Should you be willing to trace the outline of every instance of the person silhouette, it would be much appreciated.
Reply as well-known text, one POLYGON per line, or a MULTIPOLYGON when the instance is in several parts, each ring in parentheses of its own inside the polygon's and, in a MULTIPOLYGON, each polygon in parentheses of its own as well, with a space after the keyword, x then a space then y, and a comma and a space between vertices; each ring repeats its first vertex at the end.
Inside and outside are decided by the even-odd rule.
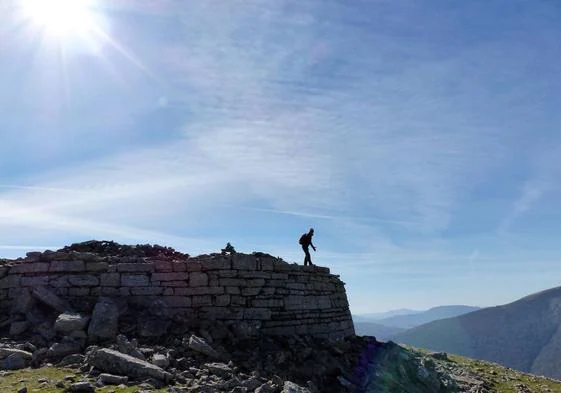
POLYGON ((309 266, 314 266, 313 262, 312 264, 310 253, 309 250, 309 246, 311 246, 312 247, 314 251, 316 251, 316 247, 314 246, 312 242, 312 238, 314 234, 314 229, 310 228, 309 232, 301 236, 299 242, 302 246, 302 248, 305 254, 304 265, 304 266, 311 265, 309 266))

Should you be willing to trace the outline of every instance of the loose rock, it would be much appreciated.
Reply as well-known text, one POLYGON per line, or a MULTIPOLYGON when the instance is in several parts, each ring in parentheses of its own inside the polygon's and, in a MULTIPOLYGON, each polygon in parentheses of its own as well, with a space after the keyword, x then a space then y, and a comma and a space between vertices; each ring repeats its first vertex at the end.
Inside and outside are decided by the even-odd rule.
POLYGON ((137 358, 143 360, 147 360, 144 354, 123 335, 119 334, 116 339, 117 346, 120 352, 137 358))
POLYGON ((108 298, 101 298, 99 302, 95 305, 90 323, 88 329, 88 335, 91 341, 111 339, 115 339, 118 329, 118 324, 119 310, 117 304, 112 300, 108 298))
POLYGON ((74 392, 79 393, 77 392, 84 393, 95 392, 95 386, 90 383, 91 382, 79 382, 71 385, 69 389, 70 392, 74 392))
POLYGON ((99 379, 98 379, 102 384, 107 385, 116 385, 127 384, 128 382, 128 377, 126 376, 120 376, 104 373, 103 373, 99 375, 99 379))
POLYGON ((292 382, 288 381, 287 380, 284 384, 283 389, 281 393, 311 393, 309 389, 300 386, 292 382))
POLYGON ((59 315, 56 320, 54 325, 55 331, 63 333, 68 333, 85 329, 89 321, 89 317, 80 315, 81 314, 65 312, 59 315))
POLYGON ((220 358, 219 353, 215 350, 203 339, 194 335, 189 338, 188 344, 189 348, 193 350, 206 355, 210 357, 216 358, 220 358))
POLYGON ((0 348, 0 369, 7 370, 15 370, 27 367, 31 362, 32 358, 32 354, 28 352, 16 349, 6 348, 0 348))
POLYGON ((89 363, 101 370, 107 372, 114 372, 131 377, 139 378, 150 377, 162 381, 171 381, 171 375, 159 367, 152 364, 114 350, 103 348, 91 353, 88 358, 89 363))
POLYGON ((167 356, 160 354, 154 354, 152 360, 152 364, 162 368, 167 368, 169 365, 169 359, 167 356))

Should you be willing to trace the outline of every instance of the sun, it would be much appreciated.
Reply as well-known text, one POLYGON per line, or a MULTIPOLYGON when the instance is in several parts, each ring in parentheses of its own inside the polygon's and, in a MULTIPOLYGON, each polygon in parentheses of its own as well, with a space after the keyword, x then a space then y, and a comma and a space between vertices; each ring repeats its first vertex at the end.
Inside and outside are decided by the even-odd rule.
POLYGON ((95 26, 93 6, 94 0, 21 0, 25 16, 28 19, 46 32, 61 36, 84 33, 90 30, 95 26))

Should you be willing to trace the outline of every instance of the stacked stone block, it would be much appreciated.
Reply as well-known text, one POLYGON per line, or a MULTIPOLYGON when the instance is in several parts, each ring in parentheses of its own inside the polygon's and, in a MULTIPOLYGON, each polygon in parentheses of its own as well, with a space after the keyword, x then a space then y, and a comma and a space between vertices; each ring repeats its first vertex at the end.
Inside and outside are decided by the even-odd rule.
POLYGON ((336 338, 353 335, 354 331, 344 285, 338 276, 331 275, 328 268, 290 264, 272 257, 241 254, 224 255, 214 254, 178 260, 152 258, 104 257, 95 254, 71 252, 67 253, 53 252, 48 254, 30 253, 28 258, 0 265, 0 310, 4 313, 10 312, 17 303, 22 288, 30 290, 47 289, 72 304, 92 304, 101 296, 126 298, 130 304, 147 305, 156 304, 168 314, 173 316, 184 315, 193 320, 219 321, 247 324, 267 334, 276 335, 300 334, 336 338))

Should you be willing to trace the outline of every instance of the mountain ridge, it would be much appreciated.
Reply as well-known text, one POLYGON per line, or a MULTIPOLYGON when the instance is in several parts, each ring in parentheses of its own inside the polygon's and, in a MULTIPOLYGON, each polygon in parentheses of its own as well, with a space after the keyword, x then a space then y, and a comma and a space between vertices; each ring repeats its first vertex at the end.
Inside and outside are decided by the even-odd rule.
POLYGON ((443 306, 437 306, 421 312, 409 315, 400 315, 378 320, 377 323, 378 323, 388 326, 392 326, 402 328, 411 328, 434 320, 452 317, 479 310, 481 307, 462 305, 445 305, 443 306))
MULTIPOLYGON (((436 306, 424 311, 415 311, 410 314, 401 314, 390 317, 379 319, 368 319, 367 315, 377 315, 375 314, 366 314, 352 316, 357 334, 375 336, 382 340, 392 339, 391 337, 408 329, 437 319, 459 315, 479 309, 480 308, 474 306, 454 305, 446 305, 442 306, 436 306)), ((401 312, 407 309, 401 309, 399 310, 391 310, 383 314, 392 314, 401 312)))
POLYGON ((561 287, 556 287, 528 295, 508 304, 486 308, 466 314, 427 323, 393 336, 392 339, 398 342, 429 349, 454 353, 464 356, 496 362, 521 371, 545 375, 551 377, 561 377, 561 363, 556 355, 561 352, 561 287))

